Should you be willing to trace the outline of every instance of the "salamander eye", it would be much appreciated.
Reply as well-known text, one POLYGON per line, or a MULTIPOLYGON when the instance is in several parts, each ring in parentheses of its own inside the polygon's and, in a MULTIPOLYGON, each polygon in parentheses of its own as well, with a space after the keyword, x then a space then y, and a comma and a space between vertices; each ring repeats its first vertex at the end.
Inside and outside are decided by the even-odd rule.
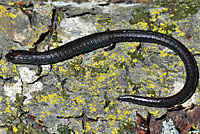
POLYGON ((7 55, 6 53, 6 56, 5 56, 8 61, 13 61, 14 57, 15 56, 11 55, 10 51, 7 55))
POLYGON ((15 53, 13 52, 16 50, 11 49, 9 52, 9 54, 15 53))
POLYGON ((5 56, 7 60, 12 62, 12 61, 16 60, 16 56, 20 54, 17 52, 15 52, 17 51, 12 49, 5 55, 7 56, 5 56))

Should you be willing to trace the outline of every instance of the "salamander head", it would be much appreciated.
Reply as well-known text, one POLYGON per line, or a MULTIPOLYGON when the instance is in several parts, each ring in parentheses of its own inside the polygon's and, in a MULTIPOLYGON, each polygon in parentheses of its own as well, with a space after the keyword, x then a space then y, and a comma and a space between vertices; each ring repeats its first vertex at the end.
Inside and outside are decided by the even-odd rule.
POLYGON ((23 58, 24 54, 25 54, 29 51, 19 50, 15 50, 11 49, 6 55, 5 58, 6 56, 7 61, 18 64, 23 64, 24 62, 24 56, 23 58))

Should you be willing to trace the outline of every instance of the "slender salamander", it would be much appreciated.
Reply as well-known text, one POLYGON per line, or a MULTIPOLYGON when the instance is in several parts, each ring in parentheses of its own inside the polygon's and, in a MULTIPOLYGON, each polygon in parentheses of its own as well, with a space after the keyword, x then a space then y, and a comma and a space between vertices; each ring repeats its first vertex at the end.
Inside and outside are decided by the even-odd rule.
POLYGON ((142 30, 132 30, 126 29, 128 30, 118 30, 101 32, 89 35, 75 40, 65 44, 57 48, 48 51, 42 52, 33 52, 22 50, 10 50, 6 57, 8 61, 17 64, 26 64, 39 65, 50 64, 60 62, 81 54, 90 52, 94 50, 108 46, 115 43, 124 42, 141 42, 156 43, 167 47, 175 52, 182 60, 184 64, 186 71, 186 81, 184 86, 178 93, 174 95, 169 97, 157 98, 151 97, 147 97, 132 95, 121 95, 116 99, 123 101, 132 102, 136 104, 148 106, 153 107, 171 107, 175 105, 180 104, 188 100, 192 96, 196 89, 198 83, 199 75, 197 64, 194 57, 186 47, 179 41, 170 36, 163 34, 155 32, 142 30))

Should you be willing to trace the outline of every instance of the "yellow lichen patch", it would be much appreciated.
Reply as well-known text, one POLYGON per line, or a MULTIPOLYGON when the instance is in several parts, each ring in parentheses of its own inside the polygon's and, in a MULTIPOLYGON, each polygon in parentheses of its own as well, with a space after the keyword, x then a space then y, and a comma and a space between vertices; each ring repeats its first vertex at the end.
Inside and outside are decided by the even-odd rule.
POLYGON ((166 8, 163 8, 163 11, 168 11, 170 9, 166 8))
POLYGON ((95 112, 96 111, 96 107, 94 107, 94 104, 89 104, 89 108, 91 113, 95 112))
POLYGON ((0 71, 5 72, 9 71, 9 68, 5 66, 0 69, 2 70, 0 71))
POLYGON ((7 106, 5 111, 3 112, 12 113, 11 108, 10 102, 8 96, 6 99, 6 104, 7 106))
POLYGON ((43 115, 41 115, 41 118, 45 118, 45 116, 43 115))
POLYGON ((158 68, 159 66, 157 64, 153 64, 152 68, 153 67, 154 68, 158 68))
POLYGON ((61 82, 57 82, 56 85, 57 88, 61 89, 61 82))
POLYGON ((80 65, 75 65, 74 68, 77 72, 78 71, 80 70, 80 65))
POLYGON ((135 63, 139 61, 137 59, 133 59, 132 62, 135 63))
POLYGON ((121 114, 121 110, 119 109, 117 109, 117 113, 120 114, 121 114))
POLYGON ((9 2, 8 5, 14 5, 16 3, 12 2, 9 2))
MULTIPOLYGON (((197 101, 200 102, 200 98, 198 98, 197 101)), ((199 103, 199 105, 200 105, 200 104, 199 103)))
MULTIPOLYGON (((8 127, 5 127, 5 131, 8 131, 8 127)), ((8 126, 9 126, 9 125, 8 124, 8 126)))
POLYGON ((55 104, 56 103, 57 105, 62 98, 62 96, 60 96, 55 93, 54 94, 46 95, 48 96, 41 95, 41 99, 40 97, 35 97, 37 98, 39 102, 45 102, 50 101, 51 104, 55 104))
POLYGON ((12 128, 14 133, 17 133, 18 131, 17 127, 13 126, 12 128))
MULTIPOLYGON (((59 72, 63 74, 67 74, 67 70, 63 67, 59 67, 59 72)), ((58 66, 57 65, 57 67, 58 67, 58 66)))
POLYGON ((16 18, 18 16, 12 13, 7 13, 6 15, 12 18, 16 18))
POLYGON ((154 17, 155 18, 152 18, 149 20, 153 22, 156 21, 156 18, 154 17))
POLYGON ((107 107, 103 110, 107 113, 109 112, 109 107, 107 107))
POLYGON ((98 62, 97 61, 93 63, 92 66, 94 67, 98 67, 98 62))
POLYGON ((26 108, 25 107, 24 112, 28 112, 29 110, 30 109, 26 108))
POLYGON ((95 24, 97 29, 102 28, 101 24, 97 23, 93 23, 95 24))
POLYGON ((148 23, 146 22, 139 22, 140 26, 141 24, 142 29, 146 29, 148 25, 148 23))
POLYGON ((163 77, 167 75, 167 73, 165 72, 161 74, 161 77, 163 77))
POLYGON ((122 114, 119 114, 118 118, 116 119, 121 120, 122 120, 126 117, 122 114))
MULTIPOLYGON (((170 90, 168 88, 164 88, 162 89, 168 92, 169 94, 170 92, 170 90)), ((163 92, 164 92, 165 91, 163 91, 163 92)))
POLYGON ((86 126, 85 126, 88 131, 90 131, 92 128, 92 126, 87 122, 86 121, 86 126))
POLYGON ((103 52, 104 56, 108 56, 108 52, 104 52, 104 54, 103 52))
POLYGON ((112 129, 112 134, 117 134, 119 129, 120 128, 116 128, 112 129))
POLYGON ((165 23, 161 23, 160 26, 164 28, 165 27, 167 27, 167 24, 165 23))
POLYGON ((78 104, 82 104, 84 106, 86 104, 85 99, 84 97, 83 99, 81 94, 80 96, 78 96, 75 98, 73 98, 74 101, 75 99, 78 104))
POLYGON ((180 30, 178 25, 176 25, 175 29, 175 33, 176 32, 178 33, 182 31, 180 30))
POLYGON ((12 18, 16 18, 17 15, 14 14, 7 11, 7 9, 2 5, 0 5, 0 16, 7 16, 12 18))
POLYGON ((185 34, 186 33, 182 32, 177 35, 181 36, 185 36, 185 34))
POLYGON ((156 9, 151 13, 155 15, 156 15, 160 13, 162 11, 160 10, 156 9))
POLYGON ((45 111, 40 113, 45 114, 48 116, 50 115, 50 112, 48 110, 48 109, 45 111))
MULTIPOLYGON (((75 131, 75 134, 79 134, 79 131, 75 131)), ((84 130, 82 130, 82 133, 84 133, 84 130)))
POLYGON ((159 110, 152 111, 150 108, 149 112, 155 116, 161 116, 159 114, 159 110))
POLYGON ((99 83, 103 82, 106 78, 105 75, 99 75, 96 79, 98 80, 95 80, 99 82, 99 83))
POLYGON ((179 66, 183 66, 183 62, 181 61, 177 62, 179 63, 179 66))
POLYGON ((146 87, 148 88, 152 88, 152 89, 156 87, 156 85, 154 84, 150 84, 146 87))
POLYGON ((3 12, 4 13, 7 11, 5 7, 2 5, 0 5, 0 15, 1 17, 3 12))
POLYGON ((109 115, 106 119, 106 120, 113 119, 111 120, 116 120, 116 115, 114 114, 109 114, 109 115))

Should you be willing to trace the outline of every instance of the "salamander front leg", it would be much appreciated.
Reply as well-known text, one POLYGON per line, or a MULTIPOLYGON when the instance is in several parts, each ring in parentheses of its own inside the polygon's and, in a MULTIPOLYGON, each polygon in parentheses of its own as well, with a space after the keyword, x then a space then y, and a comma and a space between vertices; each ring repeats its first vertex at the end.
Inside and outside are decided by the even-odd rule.
POLYGON ((104 49, 105 52, 113 50, 116 46, 116 43, 111 43, 111 45, 104 49))
MULTIPOLYGON (((110 42, 110 46, 109 46, 103 50, 105 51, 105 52, 113 50, 116 46, 116 43, 110 42)), ((109 32, 111 30, 107 29, 106 32, 109 32)))

